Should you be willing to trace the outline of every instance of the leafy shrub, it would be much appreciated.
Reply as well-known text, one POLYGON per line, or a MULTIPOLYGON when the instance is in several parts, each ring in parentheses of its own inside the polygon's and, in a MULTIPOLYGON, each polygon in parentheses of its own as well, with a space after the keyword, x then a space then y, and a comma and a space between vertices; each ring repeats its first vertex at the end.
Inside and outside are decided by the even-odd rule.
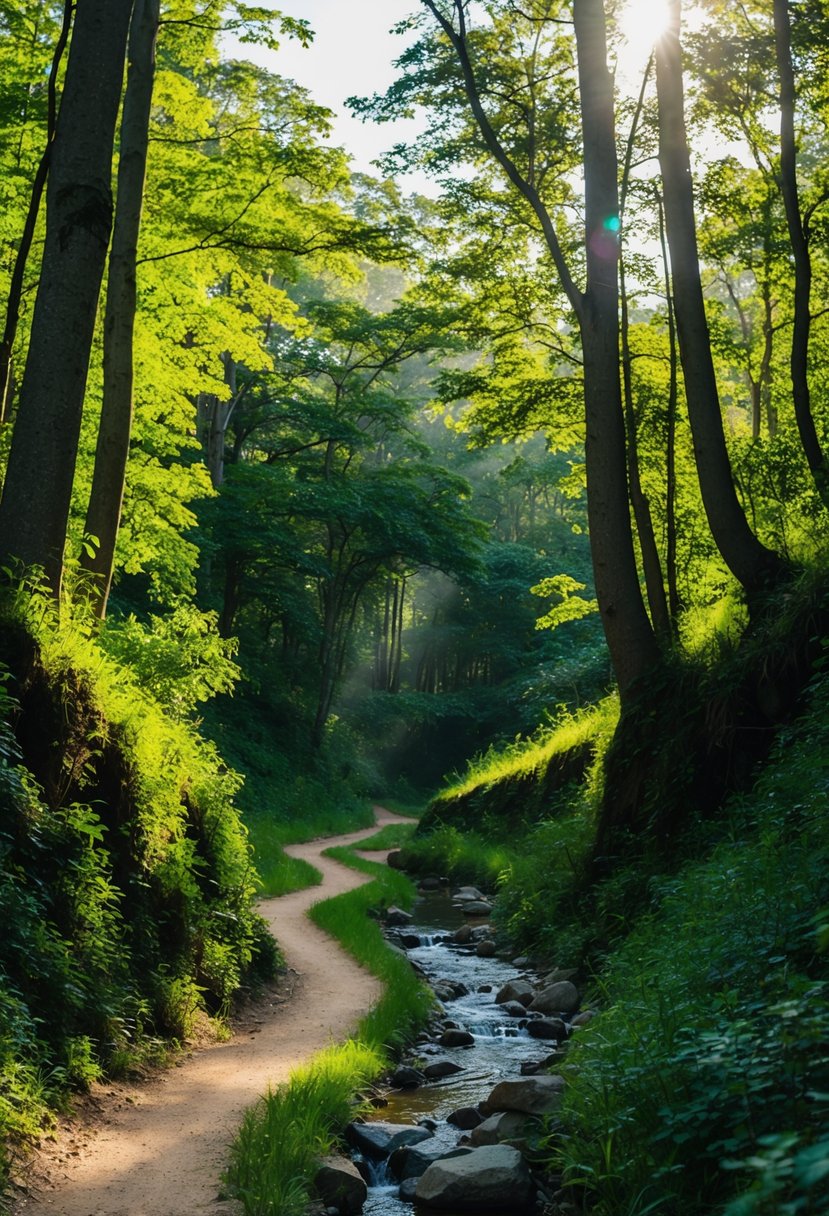
MULTIPOLYGON (((272 972, 277 961, 273 944, 252 904, 257 882, 246 834, 233 802, 242 781, 184 719, 211 683, 203 672, 177 681, 184 692, 171 715, 148 689, 151 668, 162 651, 168 661, 173 644, 146 658, 140 677, 102 650, 88 622, 56 607, 35 589, 17 589, 0 620, 0 657, 9 665, 9 692, 0 693, 0 1040, 0 1140, 10 1145, 33 1134, 66 1089, 86 1086, 106 1069, 129 1071, 130 1063, 159 1053, 159 1034, 185 1039, 200 1008, 223 1015, 243 978, 272 972)), ((219 682, 229 677, 219 662, 219 682)))

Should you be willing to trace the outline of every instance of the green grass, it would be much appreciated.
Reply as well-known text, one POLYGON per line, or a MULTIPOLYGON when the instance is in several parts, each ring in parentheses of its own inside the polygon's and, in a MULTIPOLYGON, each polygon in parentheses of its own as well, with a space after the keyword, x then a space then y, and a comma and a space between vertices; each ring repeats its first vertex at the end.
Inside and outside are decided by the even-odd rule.
POLYGON ((229 1177, 233 1194, 241 1200, 246 1216, 301 1216, 308 1208, 308 1184, 317 1162, 331 1150, 340 1131, 355 1113, 354 1092, 382 1070, 385 1062, 381 1052, 356 1040, 320 1052, 309 1064, 294 1071, 287 1083, 271 1090, 246 1113, 232 1150, 229 1177))
POLYGON ((483 755, 472 760, 464 774, 437 795, 436 802, 442 803, 463 797, 483 787, 490 787, 513 779, 542 774, 554 758, 585 745, 601 733, 613 732, 618 716, 618 699, 611 695, 597 704, 564 716, 553 726, 545 728, 530 739, 520 739, 504 747, 490 749, 483 755))
POLYGON ((417 825, 415 821, 408 824, 399 824, 393 823, 384 825, 376 834, 359 843, 359 849, 363 851, 386 851, 402 847, 409 842, 417 825))
POLYGON ((246 824, 253 847, 255 862, 261 882, 261 892, 264 897, 274 897, 319 884, 322 877, 319 871, 307 861, 290 857, 283 849, 283 845, 290 842, 285 840, 284 825, 264 815, 250 816, 246 824))
POLYGON ((493 889, 519 858, 515 847, 490 840, 479 834, 460 830, 450 826, 442 826, 425 836, 412 839, 405 847, 406 866, 419 874, 441 874, 458 883, 472 883, 493 889))
POLYGON ((372 915, 392 903, 411 905, 414 886, 402 875, 370 861, 354 857, 348 849, 328 849, 328 854, 371 876, 373 880, 355 890, 313 906, 311 918, 344 945, 362 965, 383 981, 386 990, 377 1005, 361 1020, 355 1038, 318 1054, 309 1064, 294 1071, 287 1083, 270 1092, 247 1113, 233 1147, 227 1179, 231 1192, 241 1200, 245 1216, 299 1216, 307 1210, 308 1190, 317 1161, 334 1146, 339 1132, 358 1110, 354 1095, 389 1065, 395 1051, 424 1023, 432 1006, 432 994, 418 981, 406 959, 388 948, 372 915))

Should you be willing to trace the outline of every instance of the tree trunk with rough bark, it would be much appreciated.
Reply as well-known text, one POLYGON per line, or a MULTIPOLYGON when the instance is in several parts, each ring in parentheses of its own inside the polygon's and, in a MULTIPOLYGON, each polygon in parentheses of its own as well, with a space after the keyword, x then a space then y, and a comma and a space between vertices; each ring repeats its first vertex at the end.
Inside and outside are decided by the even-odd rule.
POLYGON ((584 363, 588 516, 597 599, 623 703, 659 661, 659 649, 644 606, 634 552, 628 493, 625 431, 619 365, 620 340, 618 274, 618 246, 619 200, 612 75, 608 72, 604 6, 601 0, 575 0, 574 9, 584 148, 587 286, 578 311, 584 363))
POLYGON ((160 0, 137 0, 130 27, 127 82, 122 117, 115 217, 110 255, 104 326, 103 397, 90 495, 84 531, 95 542, 84 549, 80 565, 94 576, 94 604, 97 617, 104 620, 113 572, 116 541, 120 523, 133 414, 133 349, 137 291, 136 266, 146 170, 150 114, 155 68, 155 47, 159 21, 160 0))
POLYGON ((713 538, 725 562, 749 595, 765 586, 781 568, 779 556, 764 547, 751 530, 736 494, 725 438, 700 275, 692 181, 685 119, 680 36, 681 0, 669 0, 670 24, 657 44, 656 57, 659 122, 659 150, 668 245, 670 250, 677 334, 698 475, 704 507, 713 538))
POLYGON ((26 218, 16 256, 9 287, 3 335, 0 345, 0 422, 7 422, 14 384, 13 352, 19 322, 24 276, 47 179, 57 118, 57 82, 62 58, 68 42, 75 6, 74 0, 65 0, 62 25, 53 55, 47 89, 48 94, 46 144, 34 177, 26 218))
POLYGON ((780 84, 781 144, 779 184, 783 198, 794 267, 794 313, 790 365, 794 411, 801 442, 817 489, 825 504, 829 505, 829 470, 817 433, 811 406, 808 366, 811 322, 811 298, 812 266, 807 230, 801 214, 797 175, 797 153, 795 127, 796 88, 791 51, 791 27, 787 0, 773 0, 776 57, 780 84))
POLYGON ((619 207, 613 88, 607 65, 606 27, 603 0, 573 0, 584 145, 587 285, 583 294, 576 285, 551 216, 533 183, 518 169, 493 128, 482 103, 475 68, 469 55, 464 0, 454 0, 457 30, 435 0, 422 0, 450 41, 458 57, 467 98, 487 149, 536 215, 558 276, 578 320, 583 349, 589 530, 596 594, 611 660, 623 702, 629 699, 659 660, 659 648, 644 605, 636 565, 628 497, 624 425, 619 367, 618 240, 619 207))
POLYGON ((43 568, 51 592, 59 596, 63 572, 63 557, 92 339, 112 220, 112 148, 123 79, 126 45, 132 0, 79 0, 51 159, 48 188, 45 244, 28 352, 0 510, 0 557, 43 568))

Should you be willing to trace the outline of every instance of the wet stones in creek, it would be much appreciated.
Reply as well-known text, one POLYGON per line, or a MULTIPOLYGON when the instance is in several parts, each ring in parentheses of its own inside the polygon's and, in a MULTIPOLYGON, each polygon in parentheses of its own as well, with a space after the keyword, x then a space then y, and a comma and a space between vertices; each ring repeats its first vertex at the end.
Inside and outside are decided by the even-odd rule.
POLYGON ((523 1141, 526 1127, 533 1117, 517 1111, 503 1111, 490 1116, 473 1129, 470 1136, 470 1143, 475 1147, 498 1144, 507 1141, 513 1143, 513 1147, 521 1148, 521 1144, 515 1142, 523 1141))
POLYGON ((471 1152, 470 1148, 462 1146, 450 1150, 443 1146, 424 1143, 413 1146, 406 1146, 396 1150, 389 1159, 389 1169, 393 1177, 402 1182, 410 1178, 419 1178, 431 1164, 439 1160, 465 1155, 471 1152))
POLYGON ((542 1017, 528 1021, 526 1028, 531 1038, 539 1039, 561 1041, 567 1038, 568 1032, 566 1024, 559 1018, 542 1017))
POLYGON ((439 1060, 425 1066, 422 1071, 428 1080, 438 1080, 451 1075, 464 1071, 463 1067, 453 1061, 447 1060, 439 1060))
POLYGON ((555 1014, 568 1014, 573 1013, 579 1008, 580 1000, 578 991, 574 984, 568 980, 564 980, 548 985, 536 994, 529 1006, 529 1010, 539 1012, 546 1015, 555 1014))
POLYGON ((389 1077, 389 1084, 392 1088, 399 1089, 414 1089, 423 1084, 426 1079, 425 1074, 421 1071, 412 1067, 406 1066, 401 1066, 389 1077))
POLYGON ((553 1075, 537 1075, 498 1082, 481 1105, 482 1112, 487 1115, 501 1111, 515 1111, 527 1114, 537 1114, 542 1115, 555 1112, 559 1107, 564 1086, 564 1077, 553 1075))
POLYGON ((523 979, 509 982, 501 987, 495 998, 495 1004, 502 1004, 519 1003, 525 1008, 530 1005, 536 994, 533 985, 523 979))
POLYGON ((447 1123, 456 1127, 462 1131, 470 1131, 483 1122, 483 1116, 476 1107, 469 1106, 459 1108, 449 1114, 446 1119, 447 1123))
POLYGON ((357 1216, 362 1212, 367 1196, 367 1186, 355 1164, 347 1158, 339 1157, 332 1157, 325 1160, 318 1170, 314 1180, 314 1192, 327 1208, 333 1208, 343 1216, 357 1216))
POLYGON ((416 1144, 431 1138, 432 1132, 424 1127, 378 1121, 365 1123, 352 1123, 348 1125, 345 1132, 346 1138, 358 1151, 369 1157, 381 1159, 387 1157, 399 1147, 416 1144))
POLYGON ((440 1160, 429 1166, 418 1182, 415 1192, 416 1203, 430 1209, 450 1209, 457 1212, 484 1212, 502 1209, 517 1213, 526 1209, 534 1202, 535 1190, 529 1170, 520 1153, 514 1148, 504 1145, 478 1148, 463 1156, 440 1160))
POLYGON ((466 1047, 470 1047, 474 1045, 475 1041, 474 1036, 466 1030, 450 1028, 444 1031, 440 1036, 438 1040, 439 1045, 447 1048, 466 1047))

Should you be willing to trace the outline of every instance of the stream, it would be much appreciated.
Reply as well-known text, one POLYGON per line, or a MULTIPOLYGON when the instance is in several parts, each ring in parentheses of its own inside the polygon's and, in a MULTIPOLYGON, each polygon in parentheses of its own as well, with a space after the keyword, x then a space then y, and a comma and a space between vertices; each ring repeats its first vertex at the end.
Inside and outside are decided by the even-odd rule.
MULTIPOLYGON (((391 1090, 386 1096, 389 1104, 377 1110, 374 1118, 392 1123, 415 1124, 427 1118, 438 1122, 431 1144, 454 1148, 463 1133, 445 1120, 448 1114, 461 1107, 477 1105, 500 1079, 518 1076, 522 1062, 542 1060, 555 1045, 534 1039, 494 1001, 501 986, 525 973, 499 958, 481 958, 447 941, 452 932, 463 924, 482 925, 487 921, 465 916, 445 891, 420 895, 413 909, 413 921, 404 932, 421 937, 421 946, 407 950, 408 957, 422 968, 431 984, 444 979, 465 984, 468 994, 443 1002, 446 1018, 474 1036, 474 1046, 447 1048, 430 1041, 412 1049, 424 1064, 445 1058, 462 1066, 463 1071, 412 1090, 391 1090)), ((364 1212, 369 1216, 412 1216, 413 1206, 397 1199, 398 1186, 383 1164, 370 1167, 372 1174, 364 1212)))

